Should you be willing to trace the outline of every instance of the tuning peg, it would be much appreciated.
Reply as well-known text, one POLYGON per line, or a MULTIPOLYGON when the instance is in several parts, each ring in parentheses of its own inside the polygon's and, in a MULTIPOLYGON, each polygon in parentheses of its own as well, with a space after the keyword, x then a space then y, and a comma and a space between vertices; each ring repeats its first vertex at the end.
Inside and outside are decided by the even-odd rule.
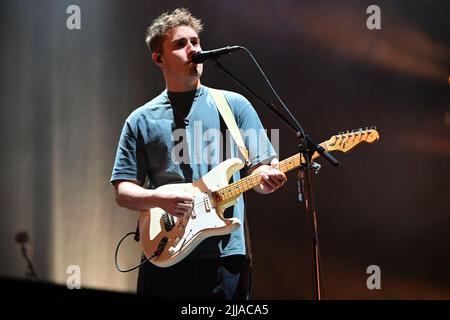
POLYGON ((335 144, 337 145, 341 145, 343 141, 344 133, 343 131, 340 131, 336 137, 336 138, 335 144))

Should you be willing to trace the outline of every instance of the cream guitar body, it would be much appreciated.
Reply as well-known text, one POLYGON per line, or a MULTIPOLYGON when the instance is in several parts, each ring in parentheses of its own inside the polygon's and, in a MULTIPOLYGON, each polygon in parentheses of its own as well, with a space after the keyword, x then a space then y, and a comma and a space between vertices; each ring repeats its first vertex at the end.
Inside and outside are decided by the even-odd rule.
POLYGON ((162 186, 156 190, 165 190, 185 192, 195 196, 193 208, 190 214, 184 218, 179 219, 165 212, 159 208, 141 211, 139 219, 140 234, 144 252, 147 257, 152 257, 151 262, 160 267, 168 267, 178 262, 188 255, 199 243, 208 237, 229 234, 240 226, 241 222, 236 218, 224 219, 223 214, 225 209, 235 204, 236 197, 232 197, 226 202, 216 203, 216 199, 212 198, 212 192, 227 186, 232 174, 241 169, 244 165, 240 159, 233 158, 223 162, 214 168, 199 180, 192 183, 171 184, 162 186))

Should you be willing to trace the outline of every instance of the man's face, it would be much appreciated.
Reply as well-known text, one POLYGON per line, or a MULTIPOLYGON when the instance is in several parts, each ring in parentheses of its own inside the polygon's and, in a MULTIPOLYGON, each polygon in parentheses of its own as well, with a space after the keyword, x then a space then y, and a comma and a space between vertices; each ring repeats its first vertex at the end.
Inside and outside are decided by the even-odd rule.
POLYGON ((201 76, 203 69, 203 65, 190 62, 193 54, 201 49, 199 36, 190 26, 178 26, 171 31, 163 42, 162 68, 167 81, 186 82, 197 81, 201 76))

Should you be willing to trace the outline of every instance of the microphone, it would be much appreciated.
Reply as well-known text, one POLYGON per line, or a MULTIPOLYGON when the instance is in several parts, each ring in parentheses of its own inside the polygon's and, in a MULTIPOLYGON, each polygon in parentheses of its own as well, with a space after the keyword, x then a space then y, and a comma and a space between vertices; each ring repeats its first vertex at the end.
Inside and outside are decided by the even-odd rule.
POLYGON ((210 59, 215 59, 223 55, 225 55, 238 50, 242 48, 239 46, 227 46, 227 47, 206 51, 199 51, 194 53, 191 58, 192 62, 197 63, 202 63, 207 60, 210 59))

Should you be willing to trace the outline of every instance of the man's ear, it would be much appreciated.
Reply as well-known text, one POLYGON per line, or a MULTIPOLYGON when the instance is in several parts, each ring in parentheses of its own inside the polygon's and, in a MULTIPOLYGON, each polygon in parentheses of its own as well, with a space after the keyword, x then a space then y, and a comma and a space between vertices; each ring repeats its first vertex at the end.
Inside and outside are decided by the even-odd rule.
POLYGON ((152 59, 155 64, 160 65, 162 63, 163 63, 162 57, 159 53, 155 52, 153 53, 152 54, 152 59))

